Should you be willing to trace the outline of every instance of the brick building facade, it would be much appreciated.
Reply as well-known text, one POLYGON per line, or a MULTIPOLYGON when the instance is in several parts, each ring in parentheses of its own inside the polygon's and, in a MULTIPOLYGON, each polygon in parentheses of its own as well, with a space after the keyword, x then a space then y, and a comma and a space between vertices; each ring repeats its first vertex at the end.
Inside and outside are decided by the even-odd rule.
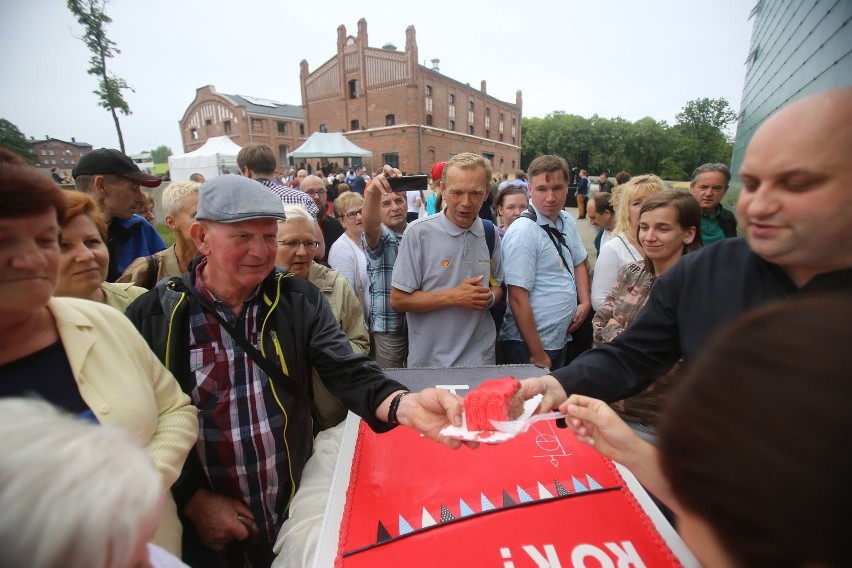
POLYGON ((343 132, 353 143, 374 153, 363 162, 373 172, 386 162, 408 173, 428 172, 435 162, 445 160, 454 154, 469 151, 484 155, 492 161, 495 173, 513 173, 520 165, 522 100, 521 91, 517 91, 515 104, 501 101, 487 94, 485 80, 479 90, 440 74, 437 67, 428 68, 419 64, 414 26, 407 27, 405 52, 400 52, 390 46, 375 48, 368 45, 367 22, 362 18, 358 23, 358 36, 347 36, 344 25, 338 27, 337 54, 310 73, 306 60, 301 61, 300 80, 307 132, 343 132))
POLYGON ((92 145, 84 142, 78 142, 72 137, 70 142, 48 137, 40 141, 31 136, 28 141, 37 157, 38 161, 35 166, 48 172, 54 167, 58 168, 60 175, 65 172, 70 173, 84 154, 92 150, 92 145))
POLYGON ((229 95, 217 93, 212 84, 197 89, 195 100, 188 107, 179 123, 181 131, 184 152, 190 152, 202 146, 210 137, 221 136, 228 136, 237 144, 241 146, 254 142, 265 143, 275 151, 281 165, 286 163, 288 153, 302 144, 306 138, 302 107, 244 95, 229 95))

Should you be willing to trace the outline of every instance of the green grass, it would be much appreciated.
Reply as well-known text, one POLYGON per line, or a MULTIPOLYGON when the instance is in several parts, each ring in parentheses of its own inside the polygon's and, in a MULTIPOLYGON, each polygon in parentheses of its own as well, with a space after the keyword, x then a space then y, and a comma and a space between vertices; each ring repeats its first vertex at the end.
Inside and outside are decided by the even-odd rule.
POLYGON ((168 226, 164 224, 156 224, 155 227, 160 235, 164 240, 168 246, 172 246, 175 242, 175 238, 174 234, 168 226))

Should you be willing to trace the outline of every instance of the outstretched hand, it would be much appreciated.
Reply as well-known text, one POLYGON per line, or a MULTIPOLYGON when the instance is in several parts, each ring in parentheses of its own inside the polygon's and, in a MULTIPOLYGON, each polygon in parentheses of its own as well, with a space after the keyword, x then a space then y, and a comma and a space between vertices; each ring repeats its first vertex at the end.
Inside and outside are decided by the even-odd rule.
POLYGON ((562 403, 568 398, 561 384, 551 375, 542 376, 520 380, 523 396, 525 400, 529 399, 536 395, 542 394, 543 396, 540 406, 542 413, 551 411, 562 403))
POLYGON ((473 448, 479 447, 477 442, 466 442, 440 435, 441 430, 450 425, 461 426, 463 405, 462 398, 446 389, 428 388, 419 392, 410 394, 402 398, 397 413, 397 417, 400 423, 419 432, 430 439, 454 449, 458 448, 463 444, 473 448))
POLYGON ((643 445, 647 443, 637 436, 630 427, 615 412, 608 404, 600 400, 580 395, 572 394, 560 407, 560 411, 569 416, 566 420, 568 427, 580 441, 593 446, 601 454, 620 463, 627 465, 635 463, 643 445))

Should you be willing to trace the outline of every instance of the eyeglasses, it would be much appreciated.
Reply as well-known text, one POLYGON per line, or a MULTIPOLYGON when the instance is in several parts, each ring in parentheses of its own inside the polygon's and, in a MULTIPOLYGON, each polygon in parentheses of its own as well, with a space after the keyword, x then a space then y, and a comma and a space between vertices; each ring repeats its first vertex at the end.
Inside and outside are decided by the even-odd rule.
POLYGON ((317 196, 325 196, 327 193, 327 191, 323 189, 321 190, 306 190, 305 192, 308 196, 312 197, 317 196))
POLYGON ((363 215, 363 210, 361 209, 356 210, 358 211, 353 211, 345 214, 345 217, 349 219, 354 221, 357 217, 359 215, 363 215))
POLYGON ((314 250, 318 248, 319 242, 317 241, 309 241, 287 240, 282 241, 278 241, 278 244, 283 247, 296 250, 301 246, 305 247, 306 251, 314 250))

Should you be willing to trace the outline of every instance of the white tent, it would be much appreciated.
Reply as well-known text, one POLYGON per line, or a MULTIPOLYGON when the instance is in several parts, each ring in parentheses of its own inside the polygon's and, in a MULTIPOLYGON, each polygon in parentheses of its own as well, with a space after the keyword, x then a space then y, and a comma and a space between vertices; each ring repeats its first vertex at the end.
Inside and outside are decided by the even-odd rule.
POLYGON ((289 156, 295 158, 332 158, 355 157, 372 157, 372 152, 359 147, 350 141, 341 133, 327 133, 315 132, 297 149, 289 153, 289 156))
POLYGON ((168 157, 171 181, 187 181, 193 173, 201 173, 207 180, 222 174, 222 168, 226 167, 232 173, 237 173, 236 157, 241 148, 227 136, 221 136, 208 139, 203 146, 189 153, 168 157))

